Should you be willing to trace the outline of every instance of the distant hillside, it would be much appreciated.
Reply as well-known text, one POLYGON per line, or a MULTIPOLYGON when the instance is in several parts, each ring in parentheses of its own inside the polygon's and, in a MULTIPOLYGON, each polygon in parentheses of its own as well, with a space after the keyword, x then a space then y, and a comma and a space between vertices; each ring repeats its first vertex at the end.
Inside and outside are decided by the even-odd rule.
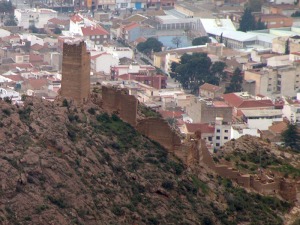
POLYGON ((85 224, 89 225, 108 224, 192 224, 226 224, 230 225, 239 224, 274 225, 283 223, 283 215, 290 209, 290 204, 271 197, 266 197, 255 194, 250 194, 240 188, 236 187, 230 181, 214 175, 208 169, 200 168, 196 171, 192 172, 186 169, 181 162, 166 153, 162 147, 139 134, 129 125, 123 122, 115 115, 109 115, 96 105, 90 103, 82 108, 75 106, 66 100, 50 102, 35 98, 26 97, 24 106, 15 106, 1 100, 0 121, 0 134, 1 140, 0 163, 1 184, 0 188, 0 218, 1 224, 85 224))

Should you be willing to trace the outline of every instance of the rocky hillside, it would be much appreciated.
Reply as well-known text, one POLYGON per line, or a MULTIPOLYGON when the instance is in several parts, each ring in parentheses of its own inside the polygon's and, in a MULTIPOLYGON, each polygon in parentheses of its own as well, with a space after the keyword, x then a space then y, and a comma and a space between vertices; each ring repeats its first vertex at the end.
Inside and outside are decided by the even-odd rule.
POLYGON ((81 108, 75 106, 66 100, 53 102, 27 97, 23 106, 16 106, 2 100, 0 102, 0 135, 1 139, 0 162, 0 223, 5 225, 18 224, 85 224, 89 225, 104 224, 189 224, 193 225, 198 224, 257 224, 272 225, 283 224, 283 214, 289 210, 290 205, 275 198, 261 196, 257 194, 250 194, 226 180, 216 176, 207 169, 201 168, 193 172, 186 169, 178 160, 167 154, 163 148, 147 139, 138 133, 130 126, 122 121, 115 115, 109 115, 97 106, 91 103, 81 108))
POLYGON ((259 138, 247 135, 236 140, 232 140, 225 144, 222 149, 215 158, 216 161, 222 159, 226 161, 241 171, 245 173, 257 173, 259 168, 267 169, 275 173, 279 176, 287 177, 298 180, 300 179, 300 154, 287 149, 282 149, 277 146, 269 144, 269 143, 259 138))

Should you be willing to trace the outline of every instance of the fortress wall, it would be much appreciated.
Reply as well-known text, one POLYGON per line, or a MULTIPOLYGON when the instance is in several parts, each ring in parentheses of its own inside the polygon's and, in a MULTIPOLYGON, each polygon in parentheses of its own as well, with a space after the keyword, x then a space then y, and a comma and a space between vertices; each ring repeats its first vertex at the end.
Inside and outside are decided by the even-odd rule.
POLYGON ((159 118, 148 118, 140 121, 139 122, 136 127, 139 132, 153 140, 159 143, 164 147, 170 152, 174 152, 175 145, 176 146, 182 145, 181 144, 181 140, 178 134, 173 130, 172 129, 168 123, 168 122, 163 119, 159 118))

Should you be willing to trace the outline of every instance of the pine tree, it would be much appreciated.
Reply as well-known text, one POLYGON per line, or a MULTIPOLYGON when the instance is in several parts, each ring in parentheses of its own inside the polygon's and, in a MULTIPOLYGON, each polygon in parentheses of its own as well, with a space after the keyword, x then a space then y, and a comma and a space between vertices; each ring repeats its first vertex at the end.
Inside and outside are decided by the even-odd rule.
POLYGON ((250 9, 248 8, 247 7, 244 11, 243 16, 241 18, 239 30, 245 32, 251 30, 255 30, 256 26, 256 22, 254 16, 252 14, 250 9))
POLYGON ((223 31, 220 36, 220 43, 223 43, 223 31))
POLYGON ((256 24, 256 29, 258 30, 262 30, 267 28, 267 27, 261 20, 261 18, 259 18, 256 24))
POLYGON ((293 124, 289 124, 287 129, 282 133, 282 139, 286 147, 290 147, 295 151, 300 151, 300 144, 299 146, 300 138, 300 134, 299 136, 297 125, 293 124))
POLYGON ((226 87, 225 93, 241 92, 242 90, 243 77, 241 73, 241 70, 237 67, 234 72, 229 85, 230 86, 226 87))
POLYGON ((285 54, 288 54, 286 55, 290 54, 290 45, 289 40, 288 38, 285 44, 285 54))

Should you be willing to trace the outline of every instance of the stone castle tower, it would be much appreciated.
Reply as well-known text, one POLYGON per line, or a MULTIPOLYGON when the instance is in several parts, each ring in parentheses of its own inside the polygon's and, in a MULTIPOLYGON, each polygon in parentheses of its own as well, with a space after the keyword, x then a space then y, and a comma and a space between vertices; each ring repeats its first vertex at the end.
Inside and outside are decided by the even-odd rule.
POLYGON ((86 45, 84 41, 78 42, 68 42, 63 44, 63 51, 62 70, 61 93, 61 97, 69 98, 81 103, 85 103, 88 100, 90 92, 90 53, 86 49, 86 45))

